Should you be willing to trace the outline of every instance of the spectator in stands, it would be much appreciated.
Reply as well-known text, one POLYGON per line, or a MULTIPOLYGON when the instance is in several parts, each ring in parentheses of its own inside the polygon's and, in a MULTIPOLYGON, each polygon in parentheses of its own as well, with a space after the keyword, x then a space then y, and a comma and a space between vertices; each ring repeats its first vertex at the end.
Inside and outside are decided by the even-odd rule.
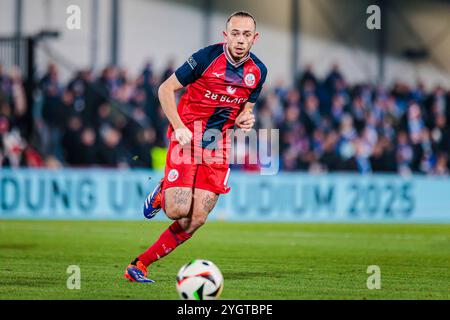
POLYGON ((409 143, 407 133, 404 131, 400 131, 397 136, 397 148, 396 161, 397 159, 399 173, 404 174, 411 174, 411 165, 414 156, 413 149, 409 143))
POLYGON ((152 150, 156 143, 156 133, 153 128, 149 127, 144 129, 139 130, 137 138, 137 143, 133 145, 133 147, 131 150, 132 157, 128 164, 132 167, 149 168, 153 168, 153 160, 151 154, 152 150))
POLYGON ((39 83, 39 87, 41 90, 43 95, 42 110, 42 117, 44 121, 42 140, 43 146, 42 150, 44 154, 52 155, 56 155, 60 137, 60 127, 65 124, 60 119, 61 113, 61 99, 64 89, 59 81, 57 69, 55 65, 51 63, 48 66, 47 71, 39 83))
POLYGON ((27 104, 26 97, 21 74, 20 69, 15 66, 12 68, 10 80, 11 82, 10 92, 11 96, 11 103, 13 115, 16 120, 17 126, 23 136, 28 136, 27 120, 25 120, 27 109, 28 109, 27 104))
POLYGON ((99 151, 96 131, 90 127, 85 127, 81 132, 80 137, 80 141, 75 146, 78 150, 78 162, 80 166, 88 166, 95 165, 101 163, 99 151))
POLYGON ((443 175, 448 176, 450 173, 450 171, 448 161, 448 151, 447 153, 443 152, 440 152, 437 157, 437 162, 435 166, 431 172, 431 174, 436 175, 443 175))
POLYGON ((305 98, 305 106, 302 113, 301 117, 301 121, 302 121, 308 135, 312 135, 315 129, 319 127, 322 119, 319 109, 319 101, 316 96, 311 94, 305 98))
POLYGON ((2 65, 0 65, 0 166, 11 167, 37 167, 43 165, 39 155, 26 139, 29 133, 27 123, 25 119, 28 108, 21 75, 18 66, 12 66, 9 74, 4 70, 2 65))
POLYGON ((118 129, 113 128, 109 128, 101 133, 101 139, 99 143, 98 154, 98 163, 103 166, 112 167, 128 167, 125 150, 123 150, 122 141, 122 136, 118 129))

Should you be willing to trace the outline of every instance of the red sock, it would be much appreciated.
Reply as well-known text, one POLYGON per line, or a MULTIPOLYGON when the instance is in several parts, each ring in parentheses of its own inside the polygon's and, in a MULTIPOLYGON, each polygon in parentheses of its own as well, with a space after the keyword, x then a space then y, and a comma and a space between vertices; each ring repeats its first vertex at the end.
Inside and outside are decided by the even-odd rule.
POLYGON ((175 249, 178 246, 190 238, 191 238, 191 234, 188 233, 183 230, 177 221, 175 221, 162 233, 157 241, 149 248, 145 252, 138 256, 138 258, 143 264, 147 266, 159 259, 165 256, 175 249))

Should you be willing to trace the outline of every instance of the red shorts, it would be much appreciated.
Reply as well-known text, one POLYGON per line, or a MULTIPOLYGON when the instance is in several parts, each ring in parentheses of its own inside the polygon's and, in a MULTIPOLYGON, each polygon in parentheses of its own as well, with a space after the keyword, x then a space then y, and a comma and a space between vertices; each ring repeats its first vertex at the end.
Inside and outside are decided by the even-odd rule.
MULTIPOLYGON (((163 187, 163 190, 174 187, 186 187, 203 189, 218 194, 226 194, 231 190, 227 185, 230 171, 228 163, 213 163, 206 161, 194 161, 194 152, 192 148, 190 153, 180 156, 180 151, 182 147, 177 142, 172 140, 170 143, 166 159, 166 163, 163 187)), ((203 154, 204 149, 198 148, 197 151, 203 154)))

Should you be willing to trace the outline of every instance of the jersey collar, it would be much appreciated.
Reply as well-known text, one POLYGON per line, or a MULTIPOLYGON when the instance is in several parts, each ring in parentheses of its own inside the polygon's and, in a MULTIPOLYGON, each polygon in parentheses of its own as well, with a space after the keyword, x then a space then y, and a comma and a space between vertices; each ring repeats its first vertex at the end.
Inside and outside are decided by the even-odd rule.
POLYGON ((238 62, 235 62, 231 56, 228 50, 227 44, 225 43, 224 42, 223 48, 225 56, 227 60, 232 66, 236 68, 244 64, 250 57, 250 52, 238 62))

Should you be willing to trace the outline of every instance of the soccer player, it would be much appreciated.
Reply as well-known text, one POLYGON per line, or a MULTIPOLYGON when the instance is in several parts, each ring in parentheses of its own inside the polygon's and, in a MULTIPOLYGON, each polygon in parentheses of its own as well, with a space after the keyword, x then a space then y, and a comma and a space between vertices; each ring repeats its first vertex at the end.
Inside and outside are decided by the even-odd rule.
POLYGON ((168 218, 175 220, 160 236, 154 244, 130 263, 125 272, 125 277, 131 281, 142 282, 155 282, 147 277, 147 266, 168 254, 181 244, 191 238, 195 231, 203 225, 216 203, 220 194, 228 193, 230 189, 227 185, 229 173, 229 146, 225 143, 223 147, 211 151, 210 146, 218 144, 206 133, 214 129, 223 135, 223 141, 227 141, 226 130, 236 126, 245 132, 251 130, 256 120, 252 111, 267 75, 266 67, 250 50, 259 37, 254 17, 249 13, 240 11, 232 14, 228 19, 223 34, 225 42, 206 47, 196 52, 159 87, 158 94, 162 108, 170 122, 168 133, 170 140, 166 162, 165 175, 154 190, 147 198, 144 205, 144 215, 151 219, 162 207, 168 218), (177 108, 174 93, 186 86, 186 91, 181 98, 177 108), (215 159, 223 157, 224 161, 207 161, 211 155, 215 159), (185 157, 179 151, 193 151, 185 157), (200 154, 202 162, 195 157, 200 154))

